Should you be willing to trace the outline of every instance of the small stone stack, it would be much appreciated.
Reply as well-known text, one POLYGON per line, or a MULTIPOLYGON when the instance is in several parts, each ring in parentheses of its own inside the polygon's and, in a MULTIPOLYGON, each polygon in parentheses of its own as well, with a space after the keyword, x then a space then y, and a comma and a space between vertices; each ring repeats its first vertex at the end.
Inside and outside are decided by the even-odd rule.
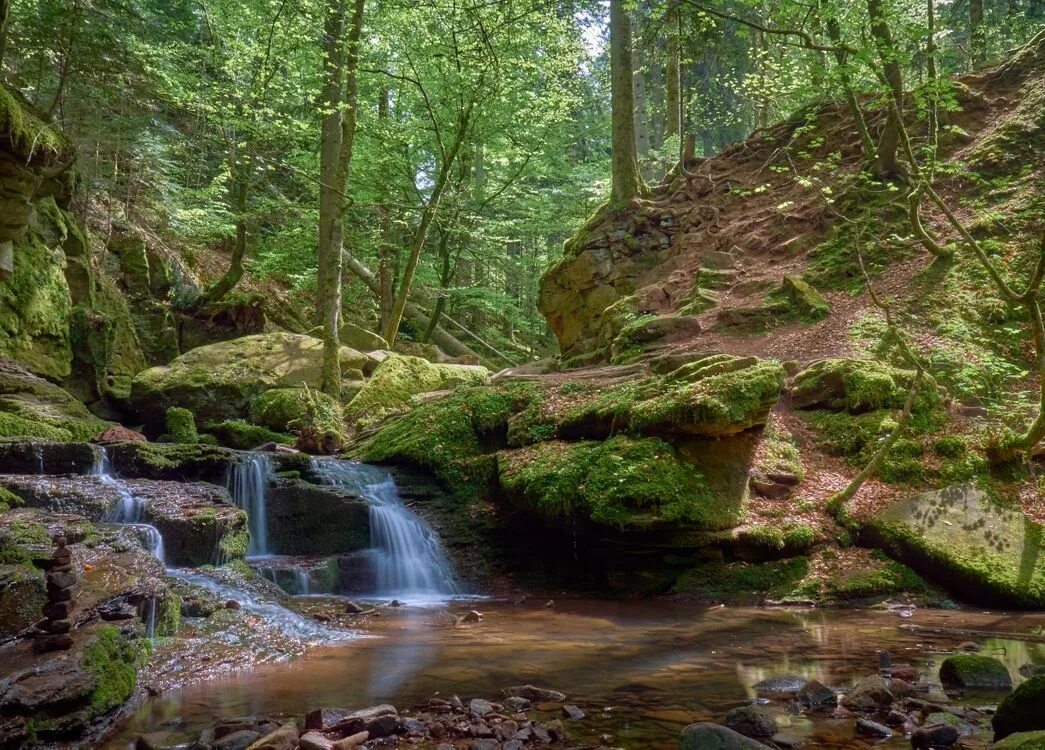
POLYGON ((73 590, 77 582, 77 576, 72 564, 71 552, 64 537, 59 537, 55 540, 56 546, 46 573, 47 602, 42 609, 44 620, 37 625, 38 631, 33 648, 38 652, 45 652, 70 649, 73 642, 70 632, 72 628, 71 614, 74 609, 73 590))

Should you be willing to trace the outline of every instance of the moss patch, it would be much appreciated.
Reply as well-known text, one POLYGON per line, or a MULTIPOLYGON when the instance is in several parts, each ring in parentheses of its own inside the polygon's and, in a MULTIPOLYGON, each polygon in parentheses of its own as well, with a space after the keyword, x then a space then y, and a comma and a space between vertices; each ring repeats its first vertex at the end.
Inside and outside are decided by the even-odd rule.
POLYGON ((407 406, 411 397, 420 393, 446 389, 461 385, 480 385, 485 383, 489 375, 486 368, 432 363, 418 357, 390 355, 376 369, 366 384, 346 407, 346 414, 354 418, 373 418, 386 412, 407 406))
POLYGON ((273 431, 266 428, 251 424, 243 420, 227 420, 217 423, 209 423, 203 426, 206 433, 215 437, 220 445, 239 450, 250 450, 269 442, 288 445, 294 442, 291 436, 273 431))
MULTIPOLYGON (((857 413, 881 409, 902 409, 915 376, 915 371, 902 369, 877 360, 830 359, 816 362, 796 376, 792 389, 792 401, 796 408, 816 407, 857 413)), ((940 406, 942 401, 934 381, 926 379, 915 398, 913 413, 917 415, 928 414, 940 406)))
POLYGON ((804 556, 791 559, 764 563, 710 563, 696 567, 679 578, 672 593, 719 601, 746 602, 785 598, 808 573, 809 561, 804 556))
POLYGON ((137 684, 137 671, 146 664, 148 653, 147 642, 124 638, 114 626, 102 626, 84 650, 84 665, 95 677, 96 685, 91 697, 91 706, 97 713, 103 713, 120 706, 130 698, 137 684))
POLYGON ((165 420, 169 442, 194 445, 200 442, 193 413, 187 409, 179 407, 171 407, 166 412, 165 420))

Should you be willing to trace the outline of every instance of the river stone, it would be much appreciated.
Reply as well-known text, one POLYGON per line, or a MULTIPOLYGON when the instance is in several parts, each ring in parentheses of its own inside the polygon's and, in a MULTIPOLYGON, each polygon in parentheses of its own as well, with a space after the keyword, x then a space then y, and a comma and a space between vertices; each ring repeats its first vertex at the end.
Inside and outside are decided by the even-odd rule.
POLYGON ((494 705, 488 701, 480 698, 473 698, 469 703, 469 712, 473 717, 482 718, 491 713, 495 710, 494 705))
POLYGON ((540 688, 530 685, 509 687, 503 691, 507 698, 516 697, 523 698, 529 701, 548 702, 563 702, 566 698, 565 694, 554 690, 540 688))
POLYGON ((352 750, 361 746, 369 739, 369 732, 363 731, 348 736, 334 743, 334 750, 352 750))
POLYGON ((870 711, 889 706, 894 700, 895 696, 886 680, 879 676, 872 676, 860 680, 849 693, 842 697, 841 704, 847 709, 862 711, 870 711))
POLYGON ((247 750, 296 750, 299 739, 299 734, 296 725, 291 723, 287 723, 248 746, 247 750))
POLYGON ((917 727, 911 735, 911 742, 913 750, 920 750, 932 748, 946 748, 955 744, 961 734, 957 728, 949 724, 941 723, 929 723, 921 727, 917 727))
POLYGON ((337 487, 314 485, 298 479, 276 479, 269 488, 266 497, 266 523, 269 539, 279 539, 279 552, 283 555, 311 555, 320 556, 364 550, 370 547, 370 505, 363 500, 337 487))
POLYGON ((370 417, 407 406, 413 396, 423 393, 448 389, 456 384, 473 385, 483 385, 488 381, 490 373, 485 367, 480 366, 432 363, 418 357, 391 354, 378 365, 365 385, 345 408, 346 415, 354 420, 364 416, 370 417))
POLYGON ((995 607, 1006 606, 1045 609, 1045 565, 1034 563, 1045 555, 1042 545, 1043 528, 1018 510, 1001 506, 971 483, 914 496, 890 505, 880 512, 866 530, 873 542, 929 579, 946 585, 958 598, 995 607))
POLYGON ((777 722, 767 709, 759 706, 745 705, 730 710, 723 719, 722 724, 727 727, 748 737, 757 738, 765 738, 772 737, 778 730, 777 722))
POLYGON ((837 693, 832 689, 826 686, 814 679, 810 681, 799 690, 796 696, 797 703, 814 708, 821 707, 832 707, 837 705, 837 693))
POLYGON ((251 729, 242 729, 230 733, 220 738, 213 741, 210 745, 215 750, 245 750, 258 741, 261 737, 260 733, 251 729))
POLYGON ((767 746, 726 727, 710 723, 697 723, 686 726, 681 730, 680 737, 679 750, 764 750, 767 746))
POLYGON ((568 704, 563 706, 562 713, 566 719, 575 720, 580 720, 585 718, 585 712, 575 705, 568 704))
POLYGON ((317 732, 311 731, 301 736, 299 742, 299 750, 333 750, 334 742, 325 736, 317 732))
POLYGON ((955 687, 967 689, 994 690, 1012 690, 1013 682, 1007 667, 999 660, 991 657, 972 654, 962 654, 948 657, 940 667, 939 677, 945 687, 955 687))
POLYGON ((366 722, 365 728, 371 737, 377 738, 386 737, 395 734, 398 724, 398 716, 394 714, 386 714, 371 719, 366 722))
POLYGON ((525 698, 518 696, 509 696, 504 700, 503 704, 506 709, 513 712, 520 712, 525 711, 530 708, 531 701, 525 698))
MULTIPOLYGON (((295 388, 305 386, 319 390, 322 371, 323 343, 319 338, 283 332, 252 335, 199 347, 184 353, 165 366, 150 368, 138 374, 132 382, 130 401, 151 431, 163 431, 165 411, 173 405, 193 410, 199 424, 247 417, 251 403, 260 394, 275 388, 295 388)), ((339 356, 342 370, 361 369, 366 359, 360 352, 343 346, 339 356)))
POLYGON ((893 736, 893 732, 886 726, 874 721, 862 717, 857 719, 856 724, 856 729, 859 734, 882 738, 888 738, 893 736))
POLYGON ((752 687, 758 695, 769 697, 788 697, 798 693, 804 689, 808 682, 804 677, 793 675, 766 678, 752 687))
POLYGON ((1021 732, 1012 734, 992 746, 992 750, 1042 750, 1045 746, 1045 731, 1037 731, 1033 732, 1021 732))
POLYGON ((999 740, 1017 732, 1026 732, 1045 730, 1045 713, 1042 709, 1045 705, 1045 675, 1038 675, 1027 680, 1001 701, 991 722, 995 733, 995 740, 999 740))

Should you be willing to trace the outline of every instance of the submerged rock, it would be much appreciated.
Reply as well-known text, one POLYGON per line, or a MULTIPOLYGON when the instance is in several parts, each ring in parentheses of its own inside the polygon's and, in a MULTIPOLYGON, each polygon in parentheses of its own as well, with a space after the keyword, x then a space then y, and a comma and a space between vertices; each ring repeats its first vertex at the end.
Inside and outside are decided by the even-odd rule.
POLYGON ((767 746, 726 727, 708 723, 695 723, 687 726, 681 730, 679 750, 764 750, 767 746))
POLYGON ((777 722, 767 709, 760 706, 741 706, 728 711, 721 724, 748 737, 757 738, 768 738, 776 734, 778 730, 777 722))

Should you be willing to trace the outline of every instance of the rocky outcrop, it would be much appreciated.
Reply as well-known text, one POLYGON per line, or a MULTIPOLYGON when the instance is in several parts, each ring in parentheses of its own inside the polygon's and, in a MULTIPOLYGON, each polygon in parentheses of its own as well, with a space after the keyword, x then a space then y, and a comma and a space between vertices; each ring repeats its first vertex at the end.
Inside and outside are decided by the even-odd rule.
POLYGON ((177 566, 195 566, 218 563, 227 558, 243 557, 246 552, 246 518, 244 512, 233 505, 226 489, 204 483, 193 484, 136 479, 114 483, 95 476, 67 477, 0 475, 0 484, 21 498, 27 506, 62 513, 74 513, 95 522, 101 522, 114 517, 120 505, 130 502, 140 505, 140 521, 153 525, 162 535, 168 563, 177 566))
POLYGON ((382 360, 364 386, 346 406, 346 414, 353 418, 374 418, 386 412, 402 408, 408 405, 411 397, 421 393, 453 388, 460 385, 482 385, 489 379, 489 371, 484 367, 476 365, 435 364, 418 357, 390 354, 382 360))
POLYGON ((86 441, 113 425, 94 416, 83 404, 62 388, 32 373, 24 366, 11 360, 0 358, 0 437, 8 436, 31 437, 57 441, 86 441))
POLYGON ((278 480, 269 488, 266 500, 266 517, 269 539, 277 540, 277 549, 280 555, 328 555, 352 552, 367 549, 370 545, 369 505, 364 500, 336 488, 309 484, 302 480, 278 480))
POLYGON ((1040 609, 1045 606, 1045 567, 1040 562, 1044 553, 1042 527, 1014 508, 1000 506, 974 485, 957 485, 942 490, 916 495, 888 506, 878 514, 864 530, 867 539, 909 565, 924 576, 945 586, 960 600, 991 606, 1007 606, 1040 609))
MULTIPOLYGON (((149 428, 155 432, 163 431, 165 411, 173 405, 190 409, 200 424, 248 417, 252 401, 267 390, 307 386, 318 390, 322 371, 322 341, 308 336, 286 333, 271 333, 250 336, 192 349, 165 366, 148 369, 137 376, 132 385, 131 402, 149 428)), ((365 356, 344 346, 341 351, 341 364, 344 373, 362 369, 365 356)))

